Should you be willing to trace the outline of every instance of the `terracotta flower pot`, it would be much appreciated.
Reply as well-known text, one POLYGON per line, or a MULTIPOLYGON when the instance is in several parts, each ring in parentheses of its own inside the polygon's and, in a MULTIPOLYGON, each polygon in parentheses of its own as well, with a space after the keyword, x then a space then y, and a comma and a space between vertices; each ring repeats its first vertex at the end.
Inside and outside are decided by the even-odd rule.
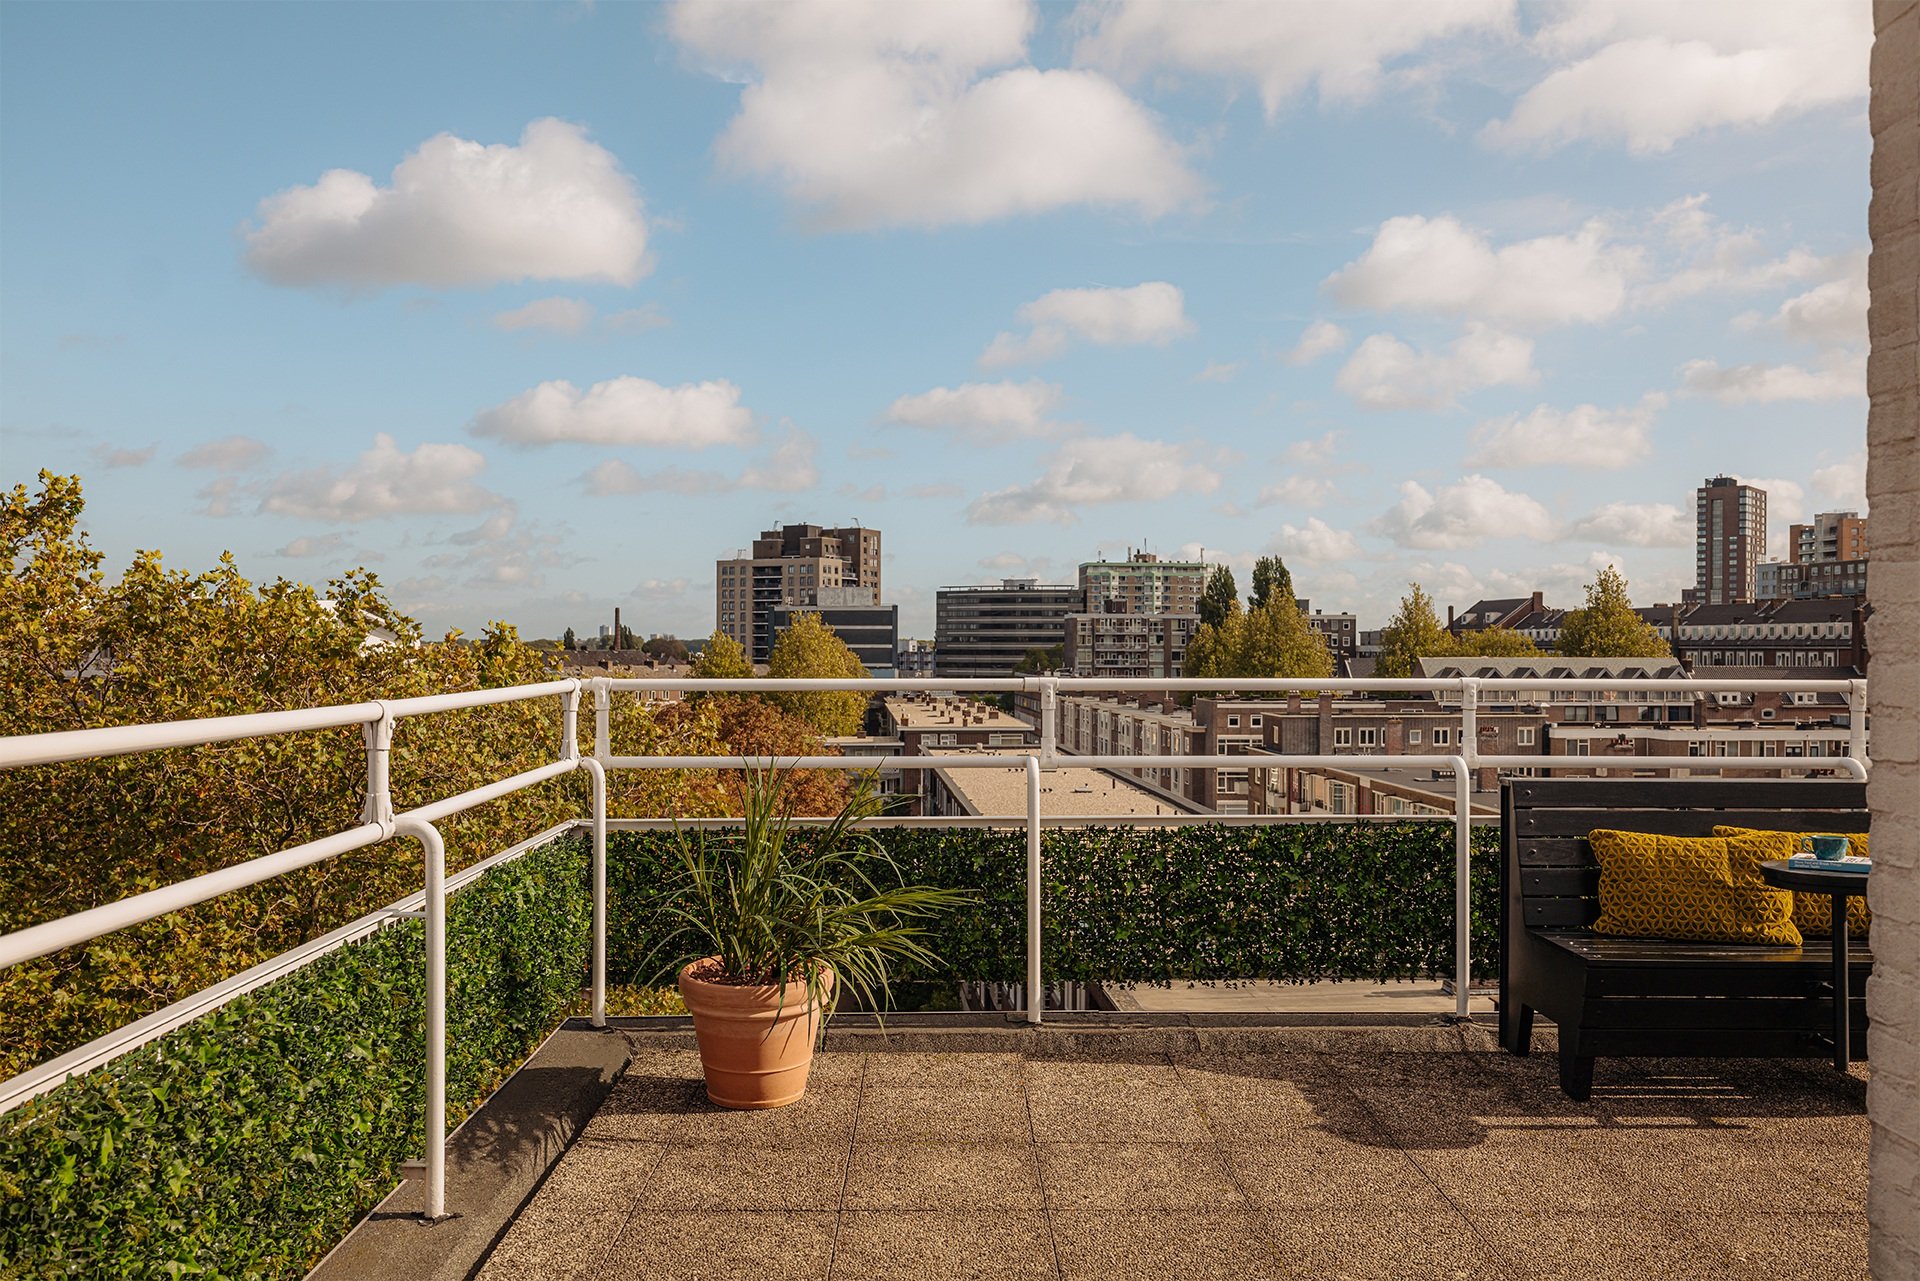
MULTIPOLYGON (((689 964, 678 973, 678 988, 693 1019, 710 1101, 732 1109, 769 1109, 793 1103, 804 1095, 823 1012, 819 1001, 810 1001, 806 983, 754 986, 710 981, 719 969, 717 956, 689 964)), ((830 996, 835 976, 830 968, 824 973, 823 994, 830 996)))

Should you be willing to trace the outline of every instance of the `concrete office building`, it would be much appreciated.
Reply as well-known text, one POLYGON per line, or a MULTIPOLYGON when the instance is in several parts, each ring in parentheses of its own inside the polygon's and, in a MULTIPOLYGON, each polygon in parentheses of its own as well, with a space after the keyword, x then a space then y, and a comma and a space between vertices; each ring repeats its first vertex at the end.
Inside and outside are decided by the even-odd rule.
POLYGON ((1066 617, 1082 610, 1083 593, 1077 585, 1045 584, 1029 579, 1005 579, 997 586, 939 588, 936 599, 935 673, 941 677, 1001 677, 1009 675, 1030 650, 1064 646, 1066 617))
POLYGON ((832 528, 810 525, 789 525, 763 532, 750 547, 716 562, 716 620, 718 629, 740 643, 754 663, 766 663, 772 646, 771 612, 776 605, 817 605, 821 589, 858 589, 867 605, 878 605, 881 591, 881 531, 864 527, 832 528))
POLYGON ((1788 542, 1789 559, 1783 562, 1765 562, 1759 567, 1758 600, 1801 599, 1837 595, 1866 597, 1869 559, 1868 520, 1851 511, 1818 513, 1810 523, 1792 525, 1788 542))
POLYGON ((855 654, 871 676, 891 678, 896 675, 898 636, 898 606, 873 604, 867 597, 867 587, 842 587, 817 588, 813 605, 777 603, 769 611, 769 625, 774 641, 802 614, 816 613, 855 654))

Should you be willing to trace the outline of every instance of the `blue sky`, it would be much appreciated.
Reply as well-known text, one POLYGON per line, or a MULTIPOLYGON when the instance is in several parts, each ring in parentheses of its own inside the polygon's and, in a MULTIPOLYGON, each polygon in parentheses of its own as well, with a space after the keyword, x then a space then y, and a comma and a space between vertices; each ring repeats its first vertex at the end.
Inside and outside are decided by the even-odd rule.
POLYGON ((0 480, 29 483, 41 467, 85 476, 91 536, 116 564, 145 546, 196 569, 231 547, 252 577, 316 581, 365 562, 430 629, 510 619, 532 636, 595 628, 618 603, 643 631, 710 631, 713 562, 777 521, 864 522, 884 530, 886 592, 910 633, 931 635, 934 588, 1019 574, 1070 580, 1077 562, 1137 546, 1246 564, 1278 550, 1317 605, 1355 609, 1375 626, 1413 578, 1447 604, 1541 588, 1568 604, 1600 564, 1620 563, 1642 601, 1668 600, 1691 581, 1691 489, 1726 471, 1767 484, 1775 523, 1863 503, 1867 5, 1816 0, 1693 6, 1464 0, 1378 4, 788 5, 763 9, 690 0, 676 5, 6 5, 0 19, 0 480))

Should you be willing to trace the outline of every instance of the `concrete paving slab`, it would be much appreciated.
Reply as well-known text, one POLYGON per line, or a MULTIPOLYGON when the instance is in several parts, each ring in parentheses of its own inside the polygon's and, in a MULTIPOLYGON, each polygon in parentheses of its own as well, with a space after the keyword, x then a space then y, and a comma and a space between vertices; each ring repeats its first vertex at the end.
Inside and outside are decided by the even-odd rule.
POLYGON ((832 1274, 835 1281, 914 1281, 930 1278, 957 1281, 1006 1281, 1055 1277, 1056 1273, 1047 1222, 1037 1211, 849 1211, 842 1216, 832 1274))
POLYGON ((1040 1210, 1043 1206, 1039 1161, 1031 1143, 892 1143, 855 1143, 843 1201, 847 1210, 1040 1210))

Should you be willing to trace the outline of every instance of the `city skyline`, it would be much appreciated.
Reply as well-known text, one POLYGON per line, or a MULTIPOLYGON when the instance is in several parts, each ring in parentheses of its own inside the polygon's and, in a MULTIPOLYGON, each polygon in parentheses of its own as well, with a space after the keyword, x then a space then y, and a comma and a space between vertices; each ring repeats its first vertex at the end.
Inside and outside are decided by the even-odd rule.
POLYGON ((1702 477, 1729 474, 1769 491, 1769 558, 1814 511, 1862 511, 1867 16, 1849 6, 1704 5, 1677 12, 1474 1, 1383 25, 1366 9, 1222 8, 1173 32, 1160 5, 981 6, 850 21, 795 5, 787 22, 739 23, 725 7, 146 8, 25 6, 8 14, 0 103, 10 124, 1 191, 4 481, 29 483, 40 467, 86 476, 89 530, 116 568, 141 546, 197 569, 231 546, 248 574, 319 580, 364 562, 432 629, 506 617, 534 636, 597 626, 619 605, 634 629, 702 636, 713 628, 714 562, 779 523, 866 524, 887 530, 886 593, 908 635, 931 636, 936 588, 1017 576, 1072 582, 1077 564, 1137 548, 1233 565, 1278 551, 1316 606, 1381 620, 1413 579, 1443 602, 1544 592, 1564 605, 1610 560, 1649 604, 1693 584, 1691 495, 1702 477), (1700 91, 1683 101, 1613 102, 1618 82, 1684 61, 1700 91), (1758 88, 1730 71, 1757 50, 1779 78, 1758 88), (892 152, 889 129, 910 118, 927 130, 892 152), (558 214, 524 198, 528 188, 567 193, 558 214))

